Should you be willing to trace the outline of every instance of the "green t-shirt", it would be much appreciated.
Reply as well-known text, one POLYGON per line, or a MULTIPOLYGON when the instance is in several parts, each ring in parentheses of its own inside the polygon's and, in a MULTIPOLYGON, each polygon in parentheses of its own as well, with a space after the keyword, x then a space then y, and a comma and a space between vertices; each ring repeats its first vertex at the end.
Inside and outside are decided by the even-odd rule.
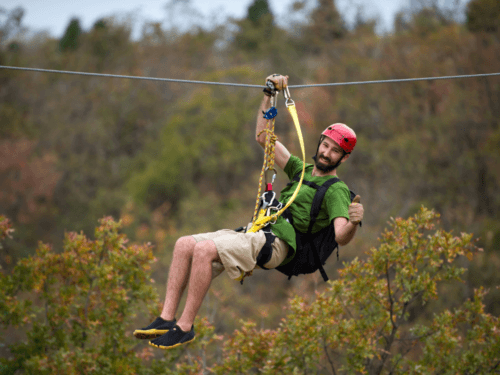
MULTIPOLYGON (((331 224, 336 217, 344 217, 349 219, 348 208, 351 202, 349 189, 344 182, 340 181, 331 186, 327 191, 322 204, 320 212, 312 229, 313 234, 331 224)), ((289 208, 292 215, 294 224, 296 229, 301 232, 306 233, 309 226, 311 206, 316 190, 302 183, 301 188, 296 198, 289 208)), ((296 246, 295 229, 287 220, 280 216, 275 224, 272 225, 272 232, 278 237, 287 243, 291 250, 282 265, 286 264, 292 259, 295 254, 296 246)), ((296 189, 298 182, 293 180, 293 176, 302 171, 302 162, 298 157, 291 155, 284 170, 292 183, 284 188, 281 192, 279 200, 284 204, 290 199, 296 189)), ((315 183, 321 185, 334 176, 312 176, 314 165, 306 163, 304 179, 315 183)))

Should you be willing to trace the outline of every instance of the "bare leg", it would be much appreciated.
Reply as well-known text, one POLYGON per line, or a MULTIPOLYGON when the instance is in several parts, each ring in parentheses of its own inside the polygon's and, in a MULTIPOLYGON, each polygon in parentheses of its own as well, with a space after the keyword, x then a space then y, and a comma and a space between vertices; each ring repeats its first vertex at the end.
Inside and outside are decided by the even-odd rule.
POLYGON ((193 254, 196 243, 195 239, 191 236, 178 238, 174 248, 173 258, 170 267, 167 285, 166 295, 161 317, 166 320, 173 320, 175 316, 180 300, 188 281, 192 262, 193 254))
POLYGON ((194 248, 187 298, 186 304, 182 315, 177 324, 184 331, 189 331, 194 321, 196 315, 210 286, 212 278, 212 262, 220 260, 214 241, 208 240, 197 243, 194 248))

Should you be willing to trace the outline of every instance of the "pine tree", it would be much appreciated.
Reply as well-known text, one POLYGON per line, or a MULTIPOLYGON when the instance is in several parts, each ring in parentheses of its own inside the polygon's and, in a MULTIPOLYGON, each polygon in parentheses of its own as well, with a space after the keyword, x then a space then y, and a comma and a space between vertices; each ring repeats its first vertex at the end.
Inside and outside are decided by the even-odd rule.
POLYGON ((306 44, 306 48, 312 52, 319 53, 326 48, 330 48, 331 43, 345 36, 347 32, 347 29, 345 23, 336 6, 334 0, 319 0, 317 6, 311 13, 309 17, 310 18, 309 25, 305 28, 304 32, 306 44))
POLYGON ((60 41, 59 46, 60 51, 64 52, 70 50, 77 50, 79 43, 79 37, 82 31, 81 29, 79 20, 76 18, 72 18, 63 36, 60 41))
POLYGON ((256 26, 259 25, 265 15, 271 15, 271 20, 273 20, 272 13, 269 6, 268 0, 256 0, 249 6, 247 18, 256 26))
POLYGON ((240 30, 235 36, 235 44, 238 49, 255 53, 262 49, 263 45, 270 40, 274 29, 274 18, 269 5, 268 0, 255 0, 248 8, 248 12, 247 17, 236 22, 240 30))
POLYGON ((327 42, 340 38, 345 35, 346 29, 344 22, 339 12, 338 11, 334 0, 319 0, 319 4, 314 10, 311 15, 311 29, 322 41, 327 42))

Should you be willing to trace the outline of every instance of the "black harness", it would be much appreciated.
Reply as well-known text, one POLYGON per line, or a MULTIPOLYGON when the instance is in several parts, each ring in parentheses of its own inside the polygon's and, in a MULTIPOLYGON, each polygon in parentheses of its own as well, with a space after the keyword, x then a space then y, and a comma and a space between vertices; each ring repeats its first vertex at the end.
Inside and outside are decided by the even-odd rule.
MULTIPOLYGON (((323 266, 330 255, 337 249, 337 260, 339 256, 338 249, 338 244, 335 240, 335 229, 333 223, 313 234, 312 230, 317 220, 326 193, 333 184, 340 181, 336 176, 319 185, 311 181, 303 180, 304 184, 316 190, 311 207, 310 216, 310 221, 307 233, 302 233, 295 228, 297 249, 294 258, 289 262, 282 266, 278 266, 276 269, 288 276, 289 279, 300 274, 311 274, 319 269, 322 276, 325 281, 329 280, 323 266)), ((266 232, 266 243, 260 253, 257 260, 257 264, 261 267, 270 260, 272 252, 272 243, 274 242, 275 236, 270 233, 266 232)), ((293 217, 288 209, 281 215, 285 218, 293 225, 293 217)), ((293 181, 300 181, 300 173, 294 176, 293 181)), ((351 190, 351 201, 354 199, 355 195, 351 190)), ((291 181, 288 185, 294 184, 291 181)))

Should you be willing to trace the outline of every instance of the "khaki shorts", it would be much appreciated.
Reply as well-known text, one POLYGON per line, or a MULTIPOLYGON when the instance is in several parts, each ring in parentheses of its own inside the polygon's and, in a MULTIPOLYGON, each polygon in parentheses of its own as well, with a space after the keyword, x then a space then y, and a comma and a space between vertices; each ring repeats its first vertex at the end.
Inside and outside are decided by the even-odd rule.
MULTIPOLYGON (((241 277, 241 271, 246 272, 250 272, 255 268, 258 255, 265 243, 266 239, 264 232, 248 233, 237 232, 227 229, 214 232, 193 235, 192 237, 198 242, 209 240, 213 241, 216 247, 224 268, 231 279, 236 280, 241 277)), ((276 237, 272 245, 272 255, 270 260, 264 266, 269 269, 278 267, 285 259, 288 253, 288 245, 282 240, 276 237)), ((217 264, 213 264, 213 277, 216 277, 223 269, 217 270, 217 264)))

